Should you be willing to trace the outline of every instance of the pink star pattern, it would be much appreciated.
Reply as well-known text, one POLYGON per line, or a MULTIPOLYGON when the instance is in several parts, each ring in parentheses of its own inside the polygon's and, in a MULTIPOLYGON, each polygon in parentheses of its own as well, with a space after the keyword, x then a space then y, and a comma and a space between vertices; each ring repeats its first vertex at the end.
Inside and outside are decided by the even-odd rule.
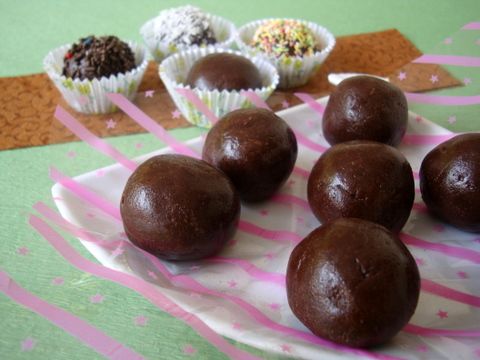
POLYGON ((304 219, 301 217, 296 217, 296 221, 301 224, 302 223, 304 223, 304 219))
POLYGON ((146 91, 145 92, 145 98, 152 98, 154 94, 155 91, 153 90, 148 90, 146 91))
POLYGON ((398 77, 397 75, 398 80, 402 81, 406 79, 407 77, 407 76, 406 72, 402 71, 398 74, 398 77))
POLYGON ((428 347, 425 345, 420 345, 415 349, 419 352, 426 352, 428 351, 428 347))
POLYGON ((98 293, 90 297, 90 302, 95 304, 103 302, 105 298, 104 296, 98 293))
POLYGON ((444 311, 439 309, 439 311, 435 314, 441 319, 449 318, 448 317, 448 312, 444 311))
POLYGON ((88 218, 95 218, 95 214, 91 213, 92 212, 87 212, 86 215, 88 218))
POLYGON ((147 273, 149 277, 155 280, 159 279, 158 278, 156 274, 152 271, 148 271, 147 273))
POLYGON ((135 145, 135 149, 139 149, 143 148, 143 144, 141 143, 136 143, 135 145))
POLYGON ((198 265, 193 265, 189 267, 189 270, 192 271, 196 271, 200 269, 200 266, 198 265))
POLYGON ((287 186, 291 187, 291 186, 295 185, 296 181, 295 183, 295 180, 290 180, 287 182, 287 186))
POLYGON ((422 266, 426 264, 425 260, 422 258, 415 258, 415 260, 418 266, 422 266))
POLYGON ((315 122, 313 120, 309 119, 308 119, 306 123, 309 128, 314 128, 315 124, 315 122))
POLYGON ((138 326, 145 326, 148 322, 148 318, 142 315, 141 315, 134 317, 134 324, 138 326))
POLYGON ((27 247, 23 246, 17 249, 17 254, 24 256, 28 255, 30 251, 29 250, 27 247))
POLYGON ((106 121, 106 125, 107 129, 114 129, 116 127, 117 123, 117 122, 112 119, 110 119, 106 121))
POLYGON ((265 254, 264 257, 268 260, 273 260, 275 258, 275 254, 271 252, 269 252, 265 254))
POLYGON ((450 37, 449 37, 444 40, 444 44, 449 45, 453 43, 453 39, 450 37))
POLYGON ((454 124, 457 120, 455 115, 451 115, 453 116, 449 116, 448 120, 447 120, 449 124, 454 124))
POLYGON ((31 337, 28 337, 22 341, 21 344, 21 351, 30 351, 34 349, 37 343, 37 340, 31 337))
POLYGON ((442 224, 436 224, 433 226, 433 230, 440 233, 441 231, 442 233, 445 229, 445 228, 442 224))
POLYGON ((183 353, 187 355, 195 355, 193 354, 197 353, 197 349, 195 348, 190 344, 186 344, 183 348, 183 353))
POLYGON ((267 211, 269 210, 264 210, 266 209, 260 211, 260 213, 261 216, 267 216, 269 212, 267 211))
POLYGON ((271 310, 275 311, 279 311, 281 307, 281 305, 277 303, 271 303, 268 305, 271 310))
POLYGON ((125 249, 122 247, 120 246, 115 249, 114 250, 111 254, 113 257, 117 257, 121 255, 125 252, 125 249))
POLYGON ((290 345, 286 344, 282 344, 280 347, 283 352, 287 353, 291 353, 292 351, 292 347, 290 345))
POLYGON ((431 75, 430 80, 431 83, 433 84, 438 82, 439 80, 439 79, 438 75, 431 75))
POLYGON ((458 271, 457 274, 459 278, 463 279, 467 279, 468 277, 468 273, 467 273, 464 271, 458 271))
POLYGON ((105 175, 105 171, 102 169, 100 169, 96 171, 96 176, 101 177, 105 175))
POLYGON ((233 280, 229 280, 227 283, 230 288, 234 288, 236 287, 238 283, 235 280, 231 279, 233 280))
POLYGON ((421 116, 417 115, 415 118, 415 121, 418 123, 422 122, 422 120, 423 120, 421 116))
POLYGON ((52 279, 51 284, 54 285, 55 285, 59 286, 64 284, 64 279, 61 277, 54 277, 56 278, 52 279))
POLYGON ((464 84, 467 85, 472 83, 472 79, 470 78, 464 78, 463 81, 464 84))
POLYGON ((290 105, 288 101, 287 100, 283 100, 285 101, 282 101, 282 108, 285 109, 289 107, 290 105))
POLYGON ((66 155, 70 158, 75 158, 77 155, 75 151, 68 151, 66 155))
POLYGON ((241 324, 237 322, 233 322, 232 324, 232 328, 236 330, 242 330, 242 328, 243 328, 241 324))
POLYGON ((181 114, 181 113, 177 108, 174 112, 173 110, 171 114, 173 119, 177 119, 180 118, 181 114))

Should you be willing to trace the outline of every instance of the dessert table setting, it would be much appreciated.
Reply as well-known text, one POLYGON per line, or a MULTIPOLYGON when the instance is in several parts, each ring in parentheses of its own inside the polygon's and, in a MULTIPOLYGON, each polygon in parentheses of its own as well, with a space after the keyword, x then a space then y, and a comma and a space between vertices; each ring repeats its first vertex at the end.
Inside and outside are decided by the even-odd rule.
POLYGON ((377 0, 228 2, 202 1, 63 1, 0 3, 0 27, 7 36, 0 55, 0 186, 1 190, 0 307, 3 329, 0 339, 0 353, 4 359, 224 359, 480 359, 480 47, 480 5, 475 0, 386 3, 377 0))

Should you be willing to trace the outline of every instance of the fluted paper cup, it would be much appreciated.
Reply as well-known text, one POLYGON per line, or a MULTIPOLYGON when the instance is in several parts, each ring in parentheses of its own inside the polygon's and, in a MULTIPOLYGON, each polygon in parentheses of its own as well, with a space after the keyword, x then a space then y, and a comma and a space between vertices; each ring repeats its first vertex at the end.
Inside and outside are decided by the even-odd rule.
MULTIPOLYGON (((172 54, 192 48, 205 47, 208 45, 181 45, 169 42, 159 41, 155 38, 155 33, 154 28, 155 18, 152 18, 143 25, 140 30, 140 33, 147 47, 155 61, 158 63, 162 62, 165 58, 172 54)), ((205 14, 209 22, 217 40, 217 43, 209 45, 228 49, 235 43, 236 35, 236 28, 233 23, 219 16, 209 14, 205 14)))
POLYGON ((107 98, 106 94, 111 93, 120 93, 132 100, 136 94, 139 85, 142 79, 148 64, 146 56, 146 51, 144 47, 133 42, 127 42, 135 56, 136 67, 128 72, 92 80, 86 79, 83 80, 70 78, 62 75, 62 71, 64 63, 64 56, 71 47, 71 44, 62 46, 52 51, 44 58, 43 65, 46 72, 66 101, 72 108, 79 112, 89 114, 100 114, 112 112, 117 110, 116 106, 107 98))
POLYGON ((185 97, 179 93, 178 89, 191 89, 194 93, 208 108, 215 116, 219 118, 236 109, 253 107, 252 102, 245 96, 244 91, 251 91, 264 100, 268 98, 277 86, 279 79, 278 74, 274 66, 264 59, 259 57, 252 57, 233 50, 223 49, 213 46, 209 46, 204 48, 196 48, 184 51, 171 56, 163 61, 159 67, 159 73, 172 99, 185 118, 191 123, 200 127, 210 128, 213 124, 200 110, 185 97), (240 91, 232 90, 203 90, 196 88, 192 88, 188 85, 184 84, 189 71, 193 64, 201 58, 213 53, 222 53, 224 52, 242 56, 248 58, 258 68, 262 78, 263 87, 256 89, 245 89, 240 91))
POLYGON ((277 68, 280 78, 279 87, 285 89, 304 85, 318 69, 332 51, 335 45, 335 39, 332 33, 325 28, 314 23, 295 19, 265 19, 251 22, 244 25, 238 29, 236 41, 238 48, 252 56, 263 55, 277 68), (257 29, 261 26, 269 22, 278 20, 289 20, 298 22, 307 26, 312 32, 321 50, 315 52, 311 55, 299 56, 291 56, 283 55, 279 57, 266 53, 257 48, 250 46, 254 35, 257 29))

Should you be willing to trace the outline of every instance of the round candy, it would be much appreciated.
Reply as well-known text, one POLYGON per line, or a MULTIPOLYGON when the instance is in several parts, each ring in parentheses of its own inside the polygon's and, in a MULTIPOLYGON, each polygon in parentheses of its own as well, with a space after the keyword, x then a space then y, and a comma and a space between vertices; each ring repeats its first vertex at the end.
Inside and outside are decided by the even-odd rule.
POLYGON ((423 160, 420 170, 420 186, 423 199, 429 210, 440 219, 463 230, 473 232, 480 232, 480 133, 459 135, 437 146, 423 160))
POLYGON ((160 155, 149 159, 138 167, 128 180, 122 196, 120 209, 125 232, 132 243, 162 259, 173 260, 193 260, 203 258, 217 253, 234 234, 240 216, 240 203, 238 195, 230 180, 222 172, 203 161, 180 155, 160 155))
POLYGON ((324 225, 311 232, 292 252, 289 260, 286 278, 287 296, 290 307, 299 320, 316 335, 344 345, 355 347, 370 347, 385 343, 401 330, 407 323, 415 311, 419 296, 420 282, 419 273, 414 259, 403 243, 392 233, 380 225, 359 219, 343 218, 324 225))
POLYGON ((271 111, 263 109, 256 108, 237 110, 229 113, 214 125, 207 135, 203 150, 203 159, 224 172, 232 181, 239 192, 242 200, 249 202, 256 202, 265 200, 272 196, 286 180, 292 171, 297 157, 297 142, 293 132, 284 120, 271 111))
POLYGON ((227 53, 213 53, 201 58, 193 65, 188 74, 185 82, 192 87, 204 90, 238 90, 242 90, 262 88, 262 78, 258 69, 248 58, 238 55, 227 53))
POLYGON ((367 140, 376 141, 395 146, 399 144, 405 133, 408 119, 408 108, 406 99, 402 91, 394 85, 380 79, 368 76, 355 76, 342 81, 330 96, 323 118, 323 133, 328 142, 333 145, 342 142, 353 140, 367 140))
POLYGON ((355 217, 378 223, 395 232, 399 232, 408 219, 414 200, 414 180, 410 165, 403 155, 396 149, 390 146, 376 142, 364 141, 350 141, 333 146, 322 155, 315 164, 308 179, 308 201, 315 216, 322 222, 327 222, 342 217, 355 217))
POLYGON ((267 22, 259 27, 254 34, 251 45, 265 53, 276 57, 287 56, 297 56, 301 57, 307 55, 313 55, 314 52, 317 51, 315 37, 312 31, 306 25, 299 21, 284 19, 280 19, 267 22))
POLYGON ((102 37, 88 36, 88 37, 80 39, 78 43, 73 44, 65 55, 64 60, 63 75, 67 77, 82 80, 87 79, 92 80, 128 72, 136 67, 134 55, 128 44, 113 36, 106 36, 102 37))

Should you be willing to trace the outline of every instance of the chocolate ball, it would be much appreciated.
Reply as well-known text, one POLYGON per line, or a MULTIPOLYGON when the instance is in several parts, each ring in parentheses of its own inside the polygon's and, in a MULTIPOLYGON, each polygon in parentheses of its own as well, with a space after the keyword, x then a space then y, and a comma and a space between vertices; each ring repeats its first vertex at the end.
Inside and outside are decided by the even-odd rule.
POLYGON ((156 155, 140 165, 129 178, 123 192, 120 209, 125 232, 132 243, 162 259, 173 260, 193 260, 203 258, 217 253, 234 234, 240 216, 240 203, 238 195, 230 180, 222 172, 203 161, 180 155, 156 155))
POLYGON ((420 185, 422 197, 430 212, 442 220, 465 231, 480 232, 480 133, 459 135, 439 145, 429 152, 422 162, 420 170, 420 185))
POLYGON ((192 87, 204 90, 242 90, 262 88, 262 78, 258 69, 248 58, 230 53, 212 53, 200 59, 193 65, 188 74, 185 82, 192 87))
POLYGON ((323 118, 323 134, 331 145, 352 140, 367 140, 376 141, 395 146, 399 144, 405 134, 408 118, 408 108, 406 99, 402 91, 397 87, 380 79, 368 76, 355 76, 342 81, 330 96, 323 118))
POLYGON ((376 142, 364 141, 350 141, 333 146, 320 157, 314 166, 308 180, 308 201, 315 216, 322 222, 326 222, 343 217, 354 217, 378 223, 395 232, 399 232, 408 219, 414 200, 414 180, 410 165, 403 155, 396 149, 390 146, 376 142))
POLYGON ((63 75, 67 77, 82 80, 87 79, 92 80, 128 72, 136 67, 134 54, 128 44, 113 36, 104 36, 98 38, 94 36, 89 36, 79 40, 79 42, 72 45, 65 55, 64 60, 63 75))
POLYGON ((256 202, 268 199, 276 192, 289 176, 293 169, 297 156, 297 143, 294 133, 285 121, 269 110, 254 108, 256 109, 243 109, 230 112, 214 125, 208 134, 204 144, 202 157, 206 161, 224 172, 232 181, 239 192, 242 200, 249 202, 256 202))
POLYGON ((300 321, 316 335, 344 345, 355 347, 370 347, 383 344, 397 334, 407 323, 415 311, 419 297, 420 281, 418 269, 414 259, 404 244, 392 233, 380 225, 360 219, 343 218, 324 225, 311 232, 292 252, 288 264, 286 279, 287 296, 290 308, 300 321))

